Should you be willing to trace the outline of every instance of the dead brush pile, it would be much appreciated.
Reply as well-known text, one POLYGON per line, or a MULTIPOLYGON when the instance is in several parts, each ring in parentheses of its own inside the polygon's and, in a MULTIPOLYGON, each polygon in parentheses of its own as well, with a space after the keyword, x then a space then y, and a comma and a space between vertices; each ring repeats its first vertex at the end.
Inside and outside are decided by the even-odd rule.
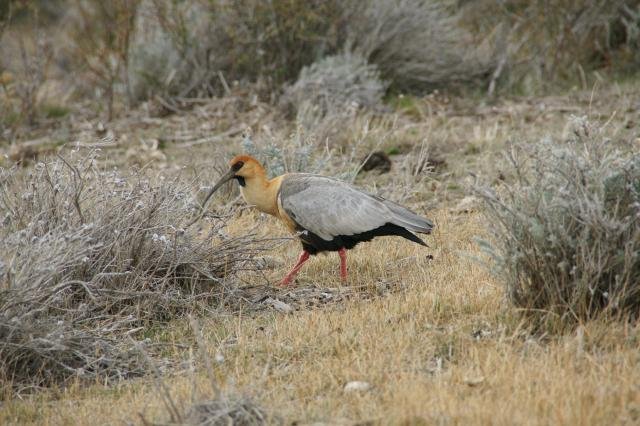
POLYGON ((495 192, 486 188, 478 190, 488 207, 486 215, 495 245, 486 247, 496 262, 498 276, 505 282, 511 300, 539 324, 564 327, 601 315, 620 317, 640 314, 640 155, 627 154, 606 137, 605 129, 590 125, 583 117, 573 121, 574 131, 567 141, 544 140, 537 144, 512 150, 508 158, 515 180, 513 184, 505 184, 495 192))
MULTIPOLYGON (((120 379, 143 374, 147 368, 136 347, 148 327, 159 326, 176 317, 214 307, 238 270, 257 269, 256 256, 268 244, 251 234, 241 237, 230 237, 223 233, 224 220, 214 220, 209 231, 201 234, 191 228, 183 229, 195 209, 190 189, 178 179, 154 179, 149 173, 134 172, 124 177, 116 171, 105 171, 97 167, 93 155, 72 160, 59 159, 39 164, 27 173, 18 169, 0 169, 0 381, 5 389, 17 391, 54 384, 63 384, 70 379, 120 379)), ((144 339, 141 346, 152 355, 159 352, 161 346, 144 339)))

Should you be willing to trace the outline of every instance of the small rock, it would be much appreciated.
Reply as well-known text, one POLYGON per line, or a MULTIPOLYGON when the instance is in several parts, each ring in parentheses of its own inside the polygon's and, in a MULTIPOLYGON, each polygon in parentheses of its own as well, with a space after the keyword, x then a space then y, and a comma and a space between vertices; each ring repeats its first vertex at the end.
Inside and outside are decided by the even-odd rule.
POLYGON ((479 202, 478 198, 473 196, 467 196, 463 198, 453 210, 454 213, 462 214, 469 213, 476 211, 478 206, 479 202))
POLYGON ((471 387, 475 387, 481 384, 486 380, 483 376, 479 376, 477 377, 465 378, 464 381, 465 384, 471 387))
POLYGON ((105 126, 102 122, 98 122, 95 127, 95 132, 99 135, 103 135, 105 134, 107 130, 105 126))
POLYGON ((284 313, 288 313, 286 314, 293 312, 293 308, 288 304, 277 299, 269 298, 267 298, 264 303, 272 306, 278 311, 284 313))
POLYGON ((346 393, 355 392, 365 392, 369 391, 372 387, 370 383, 362 381, 351 381, 346 384, 344 388, 344 392, 346 393))
POLYGON ((388 155, 382 151, 375 151, 370 154, 363 160, 362 171, 378 170, 380 174, 389 172, 391 169, 391 161, 388 155))
POLYGON ((257 259, 261 266, 266 269, 274 269, 283 266, 283 262, 277 258, 273 256, 262 256, 261 258, 257 259))
POLYGON ((472 337, 477 340, 480 340, 484 338, 488 337, 492 334, 490 330, 480 329, 476 330, 474 330, 471 334, 472 337))

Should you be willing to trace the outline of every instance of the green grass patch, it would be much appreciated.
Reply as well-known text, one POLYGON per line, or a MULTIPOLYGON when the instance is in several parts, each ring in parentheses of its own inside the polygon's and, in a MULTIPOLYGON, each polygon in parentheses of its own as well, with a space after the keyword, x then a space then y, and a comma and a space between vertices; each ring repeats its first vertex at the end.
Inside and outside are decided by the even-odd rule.
POLYGON ((49 119, 56 119, 63 118, 68 115, 72 111, 68 108, 60 105, 52 104, 42 106, 42 112, 43 116, 49 119))

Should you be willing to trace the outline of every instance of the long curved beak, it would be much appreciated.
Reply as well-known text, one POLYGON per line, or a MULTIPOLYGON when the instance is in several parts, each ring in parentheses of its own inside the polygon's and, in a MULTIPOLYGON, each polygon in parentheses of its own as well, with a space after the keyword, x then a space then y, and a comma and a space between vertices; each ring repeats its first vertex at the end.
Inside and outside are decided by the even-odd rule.
POLYGON ((202 209, 204 209, 208 201, 213 194, 224 184, 235 177, 235 170, 229 170, 228 172, 221 177, 211 190, 205 199, 202 205, 202 209))

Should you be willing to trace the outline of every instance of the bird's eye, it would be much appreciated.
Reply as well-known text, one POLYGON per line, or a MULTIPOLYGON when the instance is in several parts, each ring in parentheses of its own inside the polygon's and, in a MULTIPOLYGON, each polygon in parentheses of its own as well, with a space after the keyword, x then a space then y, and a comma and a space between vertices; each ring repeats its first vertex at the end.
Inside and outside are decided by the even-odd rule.
POLYGON ((237 171, 241 169, 244 165, 244 162, 242 161, 238 161, 232 165, 232 169, 233 171, 237 171))

